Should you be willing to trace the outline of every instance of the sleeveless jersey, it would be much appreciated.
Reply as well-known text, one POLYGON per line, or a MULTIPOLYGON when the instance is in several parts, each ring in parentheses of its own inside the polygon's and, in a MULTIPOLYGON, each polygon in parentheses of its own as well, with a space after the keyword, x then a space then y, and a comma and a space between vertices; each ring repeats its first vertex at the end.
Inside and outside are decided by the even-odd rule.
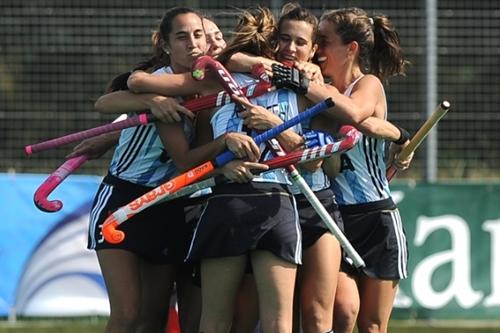
MULTIPOLYGON (((385 152, 385 141, 381 139, 376 139, 362 134, 360 141, 352 149, 345 153, 341 154, 341 169, 340 173, 332 182, 331 188, 334 192, 339 205, 343 205, 358 204, 379 201, 390 197, 390 192, 386 176, 386 166, 384 158, 385 152)), ((349 85, 343 95, 350 96, 355 85, 362 76, 349 85)), ((386 104, 384 118, 387 118, 387 106, 386 104)))
MULTIPOLYGON (((251 99, 251 103, 262 106, 277 115, 284 121, 290 119, 298 114, 297 97, 293 91, 285 89, 279 89, 251 99)), ((227 132, 243 132, 243 120, 238 115, 238 108, 233 102, 220 108, 212 117, 211 122, 215 138, 227 132)), ((277 169, 264 172, 253 178, 253 181, 262 182, 273 182, 285 184, 290 184, 287 173, 284 169, 277 169)), ((256 83, 256 80, 244 74, 236 73, 233 76, 236 82, 242 87, 247 85, 256 83)), ((260 146, 261 154, 261 161, 266 161, 274 156, 267 148, 264 142, 260 146)), ((300 132, 300 126, 296 124, 293 128, 296 132, 300 132)), ((253 131, 248 135, 256 136, 257 132, 253 131)))
MULTIPOLYGON (((121 179, 132 183, 151 187, 155 187, 170 179, 178 173, 174 163, 166 151, 156 130, 155 126, 152 122, 151 124, 143 125, 122 130, 117 148, 115 150, 109 169, 109 173, 121 179)), ((190 123, 183 118, 184 131, 190 142, 192 139, 192 127, 190 123)), ((159 74, 172 73, 171 67, 163 67, 152 74, 159 74)))

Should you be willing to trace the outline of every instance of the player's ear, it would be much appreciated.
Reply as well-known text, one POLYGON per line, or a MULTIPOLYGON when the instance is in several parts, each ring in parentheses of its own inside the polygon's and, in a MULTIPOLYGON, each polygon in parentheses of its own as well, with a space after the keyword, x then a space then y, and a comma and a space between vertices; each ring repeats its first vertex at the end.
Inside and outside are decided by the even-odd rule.
POLYGON ((311 61, 313 58, 318 48, 318 44, 314 43, 310 52, 309 56, 308 61, 311 61))
POLYGON ((348 53, 354 55, 358 52, 359 48, 359 45, 357 41, 351 41, 348 45, 348 53))

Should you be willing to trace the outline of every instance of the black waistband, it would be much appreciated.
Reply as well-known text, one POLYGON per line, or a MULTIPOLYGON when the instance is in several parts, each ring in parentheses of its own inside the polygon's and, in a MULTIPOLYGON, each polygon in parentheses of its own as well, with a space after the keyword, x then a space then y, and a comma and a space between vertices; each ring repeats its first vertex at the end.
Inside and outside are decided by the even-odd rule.
POLYGON ((214 188, 214 194, 248 193, 262 193, 277 192, 291 194, 289 186, 285 184, 276 183, 268 182, 261 182, 252 181, 245 183, 226 183, 218 185, 214 188))
POLYGON ((126 190, 129 189, 133 191, 141 191, 146 192, 153 189, 153 187, 146 186, 137 184, 124 180, 113 175, 109 173, 104 177, 103 182, 104 183, 118 187, 119 187, 126 190))
POLYGON ((364 212, 377 210, 394 209, 397 207, 390 196, 389 198, 378 201, 366 203, 347 205, 339 205, 339 210, 343 213, 360 213, 364 212))
MULTIPOLYGON (((314 192, 314 193, 318 199, 329 198, 334 198, 335 196, 333 192, 330 188, 325 188, 327 189, 322 189, 314 192)), ((305 194, 300 193, 294 195, 297 200, 301 200, 306 199, 304 195, 305 194)))

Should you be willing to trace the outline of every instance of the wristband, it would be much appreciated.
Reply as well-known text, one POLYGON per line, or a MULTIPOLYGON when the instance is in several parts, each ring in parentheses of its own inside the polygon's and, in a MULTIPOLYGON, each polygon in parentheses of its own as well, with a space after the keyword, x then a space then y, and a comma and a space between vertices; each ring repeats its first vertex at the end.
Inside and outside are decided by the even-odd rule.
POLYGON ((400 137, 396 140, 392 142, 398 145, 402 145, 405 144, 409 139, 410 141, 410 136, 409 132, 405 129, 399 126, 394 125, 398 128, 398 129, 400 132, 400 137))

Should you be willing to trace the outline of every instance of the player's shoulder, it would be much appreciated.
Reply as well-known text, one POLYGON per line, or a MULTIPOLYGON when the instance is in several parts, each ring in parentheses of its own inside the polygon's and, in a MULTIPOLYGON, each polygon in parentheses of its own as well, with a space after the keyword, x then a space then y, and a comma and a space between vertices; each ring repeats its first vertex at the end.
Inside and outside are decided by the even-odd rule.
POLYGON ((365 74, 359 79, 359 83, 362 84, 362 83, 367 84, 378 84, 378 85, 382 84, 381 80, 376 76, 372 74, 365 74))
POLYGON ((380 93, 384 91, 384 88, 382 83, 378 77, 372 74, 365 74, 357 81, 353 88, 353 91, 361 90, 366 91, 364 90, 371 91, 379 91, 380 93))

